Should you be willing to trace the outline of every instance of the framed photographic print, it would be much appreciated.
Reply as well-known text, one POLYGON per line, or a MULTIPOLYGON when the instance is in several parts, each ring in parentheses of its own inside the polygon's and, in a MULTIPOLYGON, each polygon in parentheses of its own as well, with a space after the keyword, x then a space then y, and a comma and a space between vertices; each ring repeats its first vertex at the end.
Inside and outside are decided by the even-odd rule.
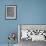
POLYGON ((5 8, 6 12, 5 10, 6 19, 9 19, 11 20, 14 19, 12 20, 16 19, 16 5, 6 5, 5 8))

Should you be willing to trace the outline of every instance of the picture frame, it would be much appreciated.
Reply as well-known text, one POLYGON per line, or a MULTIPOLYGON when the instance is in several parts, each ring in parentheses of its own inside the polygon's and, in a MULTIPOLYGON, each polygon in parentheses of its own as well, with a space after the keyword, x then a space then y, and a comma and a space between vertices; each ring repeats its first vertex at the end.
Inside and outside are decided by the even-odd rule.
POLYGON ((16 5, 5 5, 5 19, 12 20, 16 20, 16 5))

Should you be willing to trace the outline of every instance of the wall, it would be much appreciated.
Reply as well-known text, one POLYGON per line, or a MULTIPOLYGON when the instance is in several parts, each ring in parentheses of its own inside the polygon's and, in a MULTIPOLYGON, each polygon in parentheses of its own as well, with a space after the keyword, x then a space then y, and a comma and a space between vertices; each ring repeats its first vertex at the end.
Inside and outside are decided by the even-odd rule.
MULTIPOLYGON (((18 32, 17 27, 18 24, 46 24, 46 0, 0 0, 0 44, 7 44, 8 43, 8 39, 7 39, 9 32, 14 32, 15 30, 16 34, 18 32), (10 4, 16 4, 17 6, 17 19, 15 20, 5 20, 5 5, 9 5, 10 4)), ((16 42, 17 44, 17 39, 16 42)))

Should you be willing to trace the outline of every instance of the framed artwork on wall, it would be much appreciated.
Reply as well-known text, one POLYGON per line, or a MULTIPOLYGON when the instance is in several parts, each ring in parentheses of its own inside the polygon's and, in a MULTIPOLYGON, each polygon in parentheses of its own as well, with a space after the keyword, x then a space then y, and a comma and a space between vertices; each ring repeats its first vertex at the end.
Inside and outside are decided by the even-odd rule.
POLYGON ((8 19, 12 20, 16 19, 16 5, 5 5, 5 18, 8 19))

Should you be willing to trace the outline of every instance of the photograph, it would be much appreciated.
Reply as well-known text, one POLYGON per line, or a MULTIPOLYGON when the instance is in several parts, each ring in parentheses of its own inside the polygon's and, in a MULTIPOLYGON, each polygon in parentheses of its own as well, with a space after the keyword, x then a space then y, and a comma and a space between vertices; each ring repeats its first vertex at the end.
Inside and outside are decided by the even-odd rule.
POLYGON ((16 5, 6 5, 5 8, 6 12, 5 10, 6 19, 12 19, 10 20, 15 19, 16 19, 16 5))

